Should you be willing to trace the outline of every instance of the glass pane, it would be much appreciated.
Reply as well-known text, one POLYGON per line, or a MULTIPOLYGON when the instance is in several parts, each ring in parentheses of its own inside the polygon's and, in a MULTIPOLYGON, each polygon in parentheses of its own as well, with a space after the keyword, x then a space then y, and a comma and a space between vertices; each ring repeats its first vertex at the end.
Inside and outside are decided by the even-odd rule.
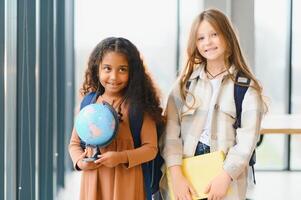
MULTIPOLYGON (((288 45, 288 33, 289 1, 283 0, 264 0, 266 1, 255 0, 255 7, 255 72, 264 87, 264 93, 269 99, 269 114, 278 113, 287 113, 287 86, 288 58, 287 54, 289 46, 288 45), (272 73, 273 78, 270 77, 272 73)), ((283 169, 285 165, 285 160, 283 154, 285 151, 285 136, 281 135, 266 135, 262 144, 258 149, 257 160, 257 168, 279 169, 283 169)))
POLYGON ((291 169, 296 170, 301 170, 301 144, 301 136, 300 134, 298 135, 293 135, 291 139, 291 169))
POLYGON ((286 153, 285 140, 285 135, 279 134, 274 134, 272 135, 265 135, 263 141, 259 147, 257 147, 256 152, 256 157, 257 161, 255 167, 256 169, 267 170, 277 170, 281 169, 281 170, 285 168, 285 164, 284 164, 286 156, 285 151, 286 153))
MULTIPOLYGON (((300 11, 301 7, 301 2, 297 0, 296 0, 294 1, 293 2, 293 23, 292 36, 293 34, 292 43, 292 112, 297 114, 301 114, 301 89, 300 91, 301 85, 301 63, 300 59, 301 45, 301 37, 300 39, 301 31, 301 25, 299 22, 301 15, 300 11)), ((293 137, 292 135, 291 156, 291 165, 292 169, 301 169, 301 135, 294 135, 293 137)))
POLYGON ((301 2, 299 1, 293 1, 293 6, 294 4, 293 11, 293 17, 292 42, 292 71, 293 69, 292 78, 292 109, 293 113, 296 113, 301 114, 301 89, 300 91, 301 85, 301 63, 300 59, 301 45, 301 37, 300 39, 301 31, 301 25, 299 21, 301 15, 300 11, 301 7, 301 2))

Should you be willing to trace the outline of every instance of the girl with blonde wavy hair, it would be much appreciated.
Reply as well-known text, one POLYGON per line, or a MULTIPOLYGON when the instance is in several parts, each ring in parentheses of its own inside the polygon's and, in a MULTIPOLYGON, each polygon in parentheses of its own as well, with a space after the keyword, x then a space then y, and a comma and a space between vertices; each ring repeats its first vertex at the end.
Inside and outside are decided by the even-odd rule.
MULTIPOLYGON (((194 189, 181 170, 182 159, 215 151, 223 151, 225 155, 222 172, 212 179, 205 189, 209 200, 229 199, 234 200, 241 200, 246 198, 247 180, 249 169, 249 162, 256 145, 262 116, 265 111, 265 105, 262 95, 262 88, 247 64, 241 50, 237 36, 229 19, 220 11, 216 9, 208 9, 198 15, 192 25, 187 50, 187 63, 169 95, 166 109, 167 119, 166 133, 163 138, 163 149, 162 153, 168 169, 171 175, 172 188, 177 200, 189 200, 196 194, 194 189), (237 117, 234 96, 235 84, 247 88, 242 104, 241 117, 241 123, 240 127, 234 127, 237 117), (231 192, 227 193, 229 187, 232 187, 231 192), (243 76, 237 79, 238 74, 243 76)), ((162 181, 162 189, 168 190, 164 181, 162 181)), ((163 192, 165 199, 169 199, 168 193, 163 192)))

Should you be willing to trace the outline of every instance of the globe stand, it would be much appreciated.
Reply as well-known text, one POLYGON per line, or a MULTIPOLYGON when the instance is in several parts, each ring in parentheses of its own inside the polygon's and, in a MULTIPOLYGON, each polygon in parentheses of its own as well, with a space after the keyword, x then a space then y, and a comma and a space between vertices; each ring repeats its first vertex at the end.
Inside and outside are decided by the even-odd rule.
POLYGON ((98 146, 86 145, 86 148, 91 148, 92 150, 92 155, 91 157, 87 157, 83 158, 83 161, 86 162, 93 162, 98 159, 98 155, 100 155, 100 152, 98 146))

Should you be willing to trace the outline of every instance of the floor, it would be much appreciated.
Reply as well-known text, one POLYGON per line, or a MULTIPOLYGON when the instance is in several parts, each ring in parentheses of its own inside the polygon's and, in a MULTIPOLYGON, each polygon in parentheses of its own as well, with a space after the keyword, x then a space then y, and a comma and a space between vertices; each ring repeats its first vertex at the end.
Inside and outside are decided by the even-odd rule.
POLYGON ((256 178, 257 183, 255 187, 253 197, 252 199, 257 200, 281 200, 279 199, 286 200, 300 200, 301 198, 301 172, 256 172, 256 178))
MULTIPOLYGON (((258 171, 260 172, 256 172, 256 179, 257 183, 253 191, 249 193, 250 199, 255 200, 301 200, 301 172, 262 172, 258 171)), ((72 172, 66 176, 66 186, 64 190, 60 190, 57 199, 60 200, 73 200, 78 199, 80 184, 79 186, 80 180, 80 173, 76 172, 72 172)))

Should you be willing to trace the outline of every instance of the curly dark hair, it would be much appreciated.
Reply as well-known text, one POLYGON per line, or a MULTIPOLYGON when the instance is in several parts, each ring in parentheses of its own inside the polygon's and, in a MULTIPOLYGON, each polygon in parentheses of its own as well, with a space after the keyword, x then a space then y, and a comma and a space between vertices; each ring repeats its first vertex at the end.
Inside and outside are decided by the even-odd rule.
POLYGON ((154 84, 149 74, 147 73, 139 52, 135 45, 128 40, 124 38, 118 37, 110 37, 103 40, 95 47, 90 56, 88 63, 88 67, 85 73, 85 79, 80 92, 83 96, 90 92, 98 92, 103 95, 105 88, 101 84, 98 77, 99 71, 99 66, 105 54, 109 52, 115 52, 123 54, 126 58, 128 62, 129 68, 129 77, 128 84, 124 92, 125 103, 129 106, 130 112, 144 111, 144 112, 148 113, 157 124, 162 125, 166 122, 163 116, 162 118, 162 113, 163 109, 160 105, 160 100, 157 88, 155 88, 154 84))

